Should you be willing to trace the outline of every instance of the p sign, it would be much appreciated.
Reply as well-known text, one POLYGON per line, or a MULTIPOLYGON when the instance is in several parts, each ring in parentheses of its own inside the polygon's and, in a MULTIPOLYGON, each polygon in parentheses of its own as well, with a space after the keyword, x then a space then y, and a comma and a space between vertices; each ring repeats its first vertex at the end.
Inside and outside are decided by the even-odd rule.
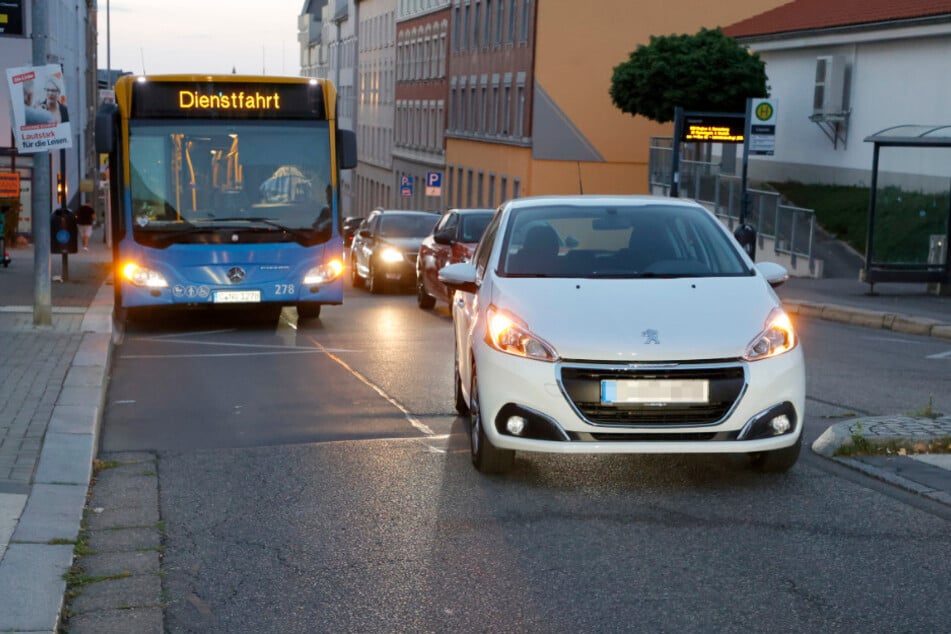
POLYGON ((426 197, 437 197, 441 196, 441 192, 442 172, 435 171, 427 172, 426 183, 426 197))
POLYGON ((400 193, 401 197, 412 197, 413 193, 413 180, 412 176, 406 175, 400 176, 400 193))

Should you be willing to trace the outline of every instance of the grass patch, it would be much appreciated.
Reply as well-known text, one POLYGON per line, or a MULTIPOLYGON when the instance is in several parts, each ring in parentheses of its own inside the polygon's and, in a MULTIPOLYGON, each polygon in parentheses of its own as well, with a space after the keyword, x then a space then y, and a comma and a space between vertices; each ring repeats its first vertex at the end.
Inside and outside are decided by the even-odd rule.
POLYGON ((924 417, 934 419, 940 418, 943 414, 935 410, 933 406, 933 397, 929 397, 928 404, 916 410, 915 409, 907 414, 911 416, 924 417))
POLYGON ((900 439, 893 439, 886 441, 871 441, 864 437, 853 434, 852 439, 852 444, 841 446, 834 454, 840 457, 850 457, 866 455, 904 455, 927 454, 944 454, 951 453, 951 436, 944 437, 923 441, 912 441, 900 439))
MULTIPOLYGON (((926 264, 932 235, 946 235, 946 220, 951 204, 948 192, 929 193, 906 190, 896 186, 880 185, 876 195, 875 227, 872 253, 875 261, 885 263, 926 264)), ((773 182, 769 185, 796 206, 815 209, 817 223, 836 238, 849 244, 860 254, 866 254, 870 188, 857 186, 823 185, 794 182, 773 182)))

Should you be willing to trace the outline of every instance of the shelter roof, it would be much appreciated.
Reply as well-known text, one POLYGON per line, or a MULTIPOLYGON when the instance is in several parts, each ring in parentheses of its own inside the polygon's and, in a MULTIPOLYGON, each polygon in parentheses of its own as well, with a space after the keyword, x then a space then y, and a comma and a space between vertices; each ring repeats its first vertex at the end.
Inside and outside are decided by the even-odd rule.
POLYGON ((865 142, 870 142, 880 145, 911 146, 928 146, 951 147, 951 125, 927 125, 907 124, 887 128, 865 138, 865 142))

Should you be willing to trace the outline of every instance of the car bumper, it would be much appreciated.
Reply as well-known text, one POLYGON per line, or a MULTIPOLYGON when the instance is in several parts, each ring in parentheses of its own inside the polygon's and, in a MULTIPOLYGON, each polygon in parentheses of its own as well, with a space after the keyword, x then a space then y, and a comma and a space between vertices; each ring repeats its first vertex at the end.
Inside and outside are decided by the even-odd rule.
MULTIPOLYGON (((795 445, 801 434, 804 410, 805 388, 802 353, 800 348, 775 358, 749 363, 740 361, 712 364, 675 364, 685 370, 730 368, 742 376, 742 386, 722 413, 704 414, 692 420, 681 412, 674 421, 665 418, 662 407, 656 407, 646 421, 622 418, 606 423, 587 414, 571 396, 564 380, 566 368, 574 364, 539 362, 501 353, 481 343, 475 354, 479 380, 479 399, 487 436, 494 446, 505 449, 550 453, 655 453, 747 453, 773 450, 795 445), (506 421, 512 414, 529 420, 525 433, 518 437, 506 430, 506 421), (771 426, 772 419, 783 415, 790 425, 786 433, 776 433, 771 426)), ((585 364, 594 367, 615 367, 608 364, 585 364)))

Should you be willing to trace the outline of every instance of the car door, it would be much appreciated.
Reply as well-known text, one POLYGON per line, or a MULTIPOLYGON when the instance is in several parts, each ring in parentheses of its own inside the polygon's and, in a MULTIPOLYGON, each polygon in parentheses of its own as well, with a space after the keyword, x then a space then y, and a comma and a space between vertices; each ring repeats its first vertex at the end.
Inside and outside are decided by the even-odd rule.
POLYGON ((379 221, 379 213, 373 211, 370 216, 359 226, 355 235, 352 248, 352 253, 354 261, 353 265, 360 276, 366 278, 368 274, 369 266, 369 259, 372 254, 372 245, 374 241, 373 236, 379 221))
POLYGON ((472 262, 476 269, 476 282, 479 287, 477 293, 455 292, 451 301, 460 379, 464 392, 468 395, 471 378, 472 347, 471 340, 473 336, 479 336, 476 328, 480 310, 485 310, 481 304, 489 301, 490 290, 485 284, 487 275, 491 269, 497 268, 497 263, 493 261, 495 243, 500 234, 499 230, 503 214, 500 210, 493 218, 487 227, 475 251, 472 262))

